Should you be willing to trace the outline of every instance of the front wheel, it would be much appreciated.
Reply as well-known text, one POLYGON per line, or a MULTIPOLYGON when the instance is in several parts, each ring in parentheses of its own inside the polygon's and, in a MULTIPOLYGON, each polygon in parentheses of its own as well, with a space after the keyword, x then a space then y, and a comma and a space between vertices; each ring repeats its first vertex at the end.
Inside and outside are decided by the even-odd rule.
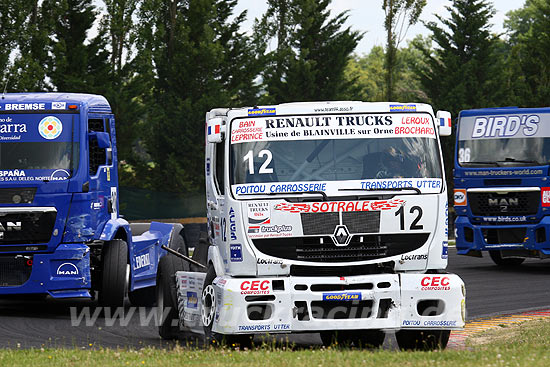
POLYGON ((126 242, 120 239, 116 239, 105 243, 102 253, 102 286, 99 295, 99 301, 102 306, 115 307, 122 307, 126 296, 129 268, 127 261, 128 257, 128 250, 126 242))
POLYGON ((423 350, 427 351, 429 350, 444 349, 447 345, 450 335, 450 330, 401 330, 396 333, 396 339, 400 348, 404 350, 423 350))
POLYGON ((501 253, 500 250, 490 250, 489 254, 494 263, 497 265, 505 267, 509 267, 518 266, 523 263, 525 259, 524 258, 514 257, 509 257, 503 258, 501 253))

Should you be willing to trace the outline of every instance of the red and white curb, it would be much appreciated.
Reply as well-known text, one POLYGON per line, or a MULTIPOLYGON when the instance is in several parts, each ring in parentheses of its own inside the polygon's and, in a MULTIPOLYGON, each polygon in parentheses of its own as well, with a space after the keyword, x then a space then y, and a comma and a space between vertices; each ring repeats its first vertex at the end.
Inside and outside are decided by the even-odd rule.
POLYGON ((474 335, 488 330, 495 329, 531 320, 542 319, 546 319, 550 318, 550 309, 543 309, 541 310, 531 311, 515 314, 504 315, 488 318, 475 319, 467 322, 463 330, 452 331, 447 347, 453 349, 463 349, 466 345, 466 339, 474 335))

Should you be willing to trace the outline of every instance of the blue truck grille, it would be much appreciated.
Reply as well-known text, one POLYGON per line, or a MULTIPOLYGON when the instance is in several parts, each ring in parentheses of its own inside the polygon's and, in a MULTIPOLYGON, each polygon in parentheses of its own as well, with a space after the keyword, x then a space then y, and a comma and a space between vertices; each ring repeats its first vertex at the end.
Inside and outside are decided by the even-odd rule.
POLYGON ((267 255, 284 259, 313 262, 352 262, 369 260, 398 255, 416 250, 426 243, 429 234, 425 233, 417 234, 394 234, 372 235, 353 235, 348 246, 336 246, 329 236, 258 239, 253 240, 253 244, 258 250, 267 255))
POLYGON ((472 211, 473 215, 484 216, 501 216, 512 215, 516 216, 523 215, 535 215, 538 211, 540 203, 540 191, 527 191, 525 192, 508 192, 504 193, 492 192, 468 192, 467 198, 472 211))
POLYGON ((31 244, 45 243, 49 242, 52 235, 57 213, 53 212, 28 212, 8 213, 0 218, 0 245, 31 244))
POLYGON ((0 256, 0 287, 17 286, 23 285, 30 277, 32 270, 32 257, 13 256, 0 256))

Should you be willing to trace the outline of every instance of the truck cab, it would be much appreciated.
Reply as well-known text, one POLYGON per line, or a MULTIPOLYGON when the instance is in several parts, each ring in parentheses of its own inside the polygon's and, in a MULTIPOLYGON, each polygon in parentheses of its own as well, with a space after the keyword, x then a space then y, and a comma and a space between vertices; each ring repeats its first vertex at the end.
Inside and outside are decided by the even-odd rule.
POLYGON ((526 258, 547 258, 550 254, 550 247, 548 239, 549 228, 550 187, 548 183, 550 152, 550 108, 528 108, 506 107, 460 111, 459 117, 454 166, 454 207, 456 214, 456 244, 458 254, 481 257, 487 252, 496 264, 502 266, 520 265, 526 258))
POLYGON ((177 272, 181 324, 212 339, 220 336, 241 342, 253 334, 320 332, 324 343, 329 344, 336 339, 354 344, 377 346, 383 342, 386 330, 398 331, 398 341, 403 348, 412 348, 426 343, 433 347, 445 345, 451 330, 464 326, 464 286, 459 277, 445 272, 447 261, 447 210, 446 187, 439 140, 439 133, 450 133, 450 114, 443 111, 435 117, 431 106, 423 104, 347 102, 293 103, 262 107, 214 109, 206 114, 206 180, 208 235, 208 273, 177 272))
POLYGON ((99 291, 100 299, 105 305, 122 305, 127 286, 133 299, 147 303, 146 299, 155 300, 156 260, 163 253, 158 243, 168 244, 174 226, 159 223, 141 231, 140 236, 133 239, 129 223, 119 216, 117 153, 114 116, 106 99, 97 95, 69 93, 14 93, 4 95, 0 101, 0 295, 37 294, 48 295, 55 298, 92 297, 94 291, 99 291))

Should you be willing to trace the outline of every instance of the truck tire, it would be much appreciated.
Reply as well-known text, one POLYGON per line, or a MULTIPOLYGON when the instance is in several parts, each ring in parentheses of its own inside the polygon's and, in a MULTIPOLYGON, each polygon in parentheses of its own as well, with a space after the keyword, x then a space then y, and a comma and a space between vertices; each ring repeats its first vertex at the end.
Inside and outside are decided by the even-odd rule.
POLYGON ((427 351, 429 350, 444 349, 447 345, 450 335, 450 330, 401 330, 396 333, 396 339, 400 348, 404 350, 423 350, 427 351))
POLYGON ((171 254, 167 254, 160 259, 157 272, 156 302, 161 322, 159 326, 159 334, 162 339, 169 340, 177 339, 179 332, 179 316, 177 304, 177 292, 175 274, 178 271, 189 271, 188 263, 181 259, 171 254))
POLYGON ((124 306, 124 300, 126 295, 128 276, 128 250, 126 241, 119 239, 115 239, 105 243, 102 252, 102 286, 99 295, 99 302, 102 306, 111 307, 120 307, 124 306))
POLYGON ((203 291, 201 301, 201 317, 203 324, 205 340, 205 345, 216 346, 227 346, 233 348, 252 348, 252 335, 224 335, 212 332, 217 310, 216 294, 212 283, 216 276, 215 269, 211 263, 208 268, 203 287, 203 291))
POLYGON ((517 266, 521 265, 524 261, 526 259, 517 257, 503 258, 501 254, 500 250, 491 250, 490 249, 489 254, 491 258, 495 264, 504 267, 510 267, 517 266))
POLYGON ((324 346, 339 345, 345 347, 352 347, 368 349, 375 349, 382 346, 385 338, 385 334, 382 330, 372 329, 366 329, 362 330, 348 330, 326 331, 321 332, 321 339, 324 346))

